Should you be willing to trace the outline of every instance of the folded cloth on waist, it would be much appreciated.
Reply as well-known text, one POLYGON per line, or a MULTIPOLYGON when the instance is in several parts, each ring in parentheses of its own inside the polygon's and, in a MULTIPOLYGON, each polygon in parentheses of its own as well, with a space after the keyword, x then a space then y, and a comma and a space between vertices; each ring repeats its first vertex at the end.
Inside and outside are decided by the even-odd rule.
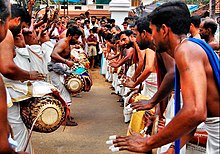
POLYGON ((208 134, 208 137, 206 149, 206 154, 219 154, 220 152, 220 130, 219 132, 220 128, 220 117, 210 117, 212 118, 207 118, 205 122, 206 126, 206 130, 208 134))
POLYGON ((53 71, 58 74, 60 75, 64 75, 65 74, 70 75, 71 73, 71 71, 68 71, 66 67, 63 67, 61 63, 56 63, 51 61, 51 62, 48 63, 48 70, 49 72, 53 71))
POLYGON ((13 81, 13 79, 10 83, 9 80, 6 83, 5 81, 5 85, 8 91, 11 98, 12 102, 17 102, 25 100, 32 97, 41 97, 47 94, 52 93, 52 89, 56 89, 58 91, 54 86, 49 83, 48 83, 44 81, 29 81, 25 82, 13 81))

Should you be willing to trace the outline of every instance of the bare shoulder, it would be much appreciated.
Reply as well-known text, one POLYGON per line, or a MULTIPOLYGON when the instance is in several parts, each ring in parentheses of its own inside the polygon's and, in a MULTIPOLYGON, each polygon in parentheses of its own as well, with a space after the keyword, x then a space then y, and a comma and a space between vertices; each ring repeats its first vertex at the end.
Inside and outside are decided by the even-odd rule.
POLYGON ((65 49, 68 45, 68 43, 67 43, 65 38, 61 39, 55 44, 55 47, 57 47, 65 49))
POLYGON ((156 52, 149 48, 148 47, 145 51, 146 55, 147 55, 155 57, 156 53, 156 52))
POLYGON ((204 65, 206 58, 207 57, 205 52, 202 47, 201 47, 197 44, 190 41, 186 41, 180 45, 176 50, 174 54, 174 57, 177 65, 180 72, 182 72, 190 70, 191 67, 199 67, 204 65))
POLYGON ((212 41, 208 43, 213 49, 214 50, 219 50, 220 48, 219 42, 217 40, 213 40, 215 41, 212 41))
POLYGON ((8 46, 9 45, 14 46, 14 41, 13 36, 10 30, 8 30, 7 34, 4 40, 0 43, 0 47, 4 46, 8 46))

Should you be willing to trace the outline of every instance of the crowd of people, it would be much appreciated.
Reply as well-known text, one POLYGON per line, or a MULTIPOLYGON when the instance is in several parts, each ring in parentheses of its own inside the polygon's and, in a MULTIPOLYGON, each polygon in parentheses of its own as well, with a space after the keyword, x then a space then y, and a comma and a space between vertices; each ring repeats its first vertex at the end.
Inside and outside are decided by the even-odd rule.
POLYGON ((168 2, 158 7, 146 17, 126 17, 120 26, 115 24, 115 20, 104 17, 98 20, 96 16, 91 16, 88 11, 76 18, 64 17, 59 17, 59 11, 46 8, 44 14, 33 13, 31 8, 34 4, 30 0, 27 9, 15 4, 11 5, 8 0, 0 0, 0 71, 1 75, 0 82, 0 153, 33 153, 27 126, 24 123, 20 112, 23 101, 30 101, 34 98, 39 98, 56 93, 65 108, 65 120, 61 123, 67 126, 77 126, 75 119, 70 116, 70 106, 72 102, 72 97, 77 95, 71 93, 65 84, 65 78, 72 73, 72 68, 81 66, 85 72, 88 68, 85 63, 86 58, 89 62, 89 68, 92 72, 95 68, 100 68, 100 73, 105 77, 106 81, 112 83, 112 93, 120 96, 119 102, 123 108, 124 122, 132 124, 134 115, 143 112, 146 116, 147 111, 153 109, 153 115, 147 115, 146 128, 151 126, 156 120, 152 117, 159 116, 158 130, 155 134, 143 135, 143 132, 136 132, 129 127, 129 136, 117 136, 113 139, 110 149, 114 151, 128 150, 134 152, 148 152, 155 148, 161 147, 159 153, 174 153, 176 145, 174 141, 180 138, 180 144, 178 148, 182 148, 192 138, 198 127, 204 127, 204 122, 208 136, 206 152, 216 154, 220 152, 219 133, 220 114, 219 107, 220 72, 219 63, 219 41, 215 37, 217 23, 214 19, 208 18, 201 19, 197 16, 191 16, 185 3, 179 1, 175 2, 168 2), (174 114, 174 102, 182 106, 178 113, 174 114), (136 94, 143 97, 137 100, 132 101, 136 94), (83 62, 80 58, 79 54, 84 54, 83 62), (181 99, 177 98, 181 89, 181 99), (167 144, 166 148, 161 148, 167 144))

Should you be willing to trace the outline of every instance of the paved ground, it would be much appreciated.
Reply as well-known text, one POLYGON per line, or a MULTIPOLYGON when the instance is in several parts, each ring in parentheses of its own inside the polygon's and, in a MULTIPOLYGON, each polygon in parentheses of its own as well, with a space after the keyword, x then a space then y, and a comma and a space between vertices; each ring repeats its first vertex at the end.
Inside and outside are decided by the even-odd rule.
MULTIPOLYGON (((111 95, 110 84, 106 82, 104 78, 99 73, 98 69, 91 72, 93 80, 93 86, 91 91, 87 93, 83 92, 81 98, 73 98, 73 103, 71 107, 72 114, 78 123, 79 125, 76 127, 66 127, 65 132, 62 125, 57 131, 47 134, 33 133, 32 140, 33 147, 36 154, 109 154, 113 153, 108 149, 109 146, 105 144, 106 141, 110 135, 120 134, 121 135, 126 135, 127 127, 128 125, 123 122, 123 118, 122 109, 117 101, 119 97, 115 95, 111 95)), ((119 154, 127 154, 130 152, 119 152, 119 154)))

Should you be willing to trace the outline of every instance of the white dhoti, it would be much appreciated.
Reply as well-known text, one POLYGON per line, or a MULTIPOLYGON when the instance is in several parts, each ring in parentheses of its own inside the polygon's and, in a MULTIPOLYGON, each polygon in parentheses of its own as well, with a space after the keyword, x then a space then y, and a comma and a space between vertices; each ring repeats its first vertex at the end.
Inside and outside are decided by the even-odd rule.
POLYGON ((44 56, 45 53, 41 50, 41 46, 39 45, 30 45, 32 46, 27 46, 27 48, 29 52, 31 66, 31 70, 33 71, 37 71, 44 74, 48 74, 47 65, 47 63, 44 58, 45 54, 44 56))
POLYGON ((11 98, 12 102, 17 102, 25 100, 32 97, 41 97, 47 94, 52 93, 52 89, 57 89, 52 85, 44 81, 29 81, 23 82, 15 81, 7 79, 4 79, 5 85, 8 91, 11 98))
POLYGON ((63 77, 63 75, 60 75, 54 72, 54 71, 50 71, 52 72, 49 72, 51 83, 58 89, 59 89, 60 94, 61 96, 64 100, 64 101, 68 103, 69 106, 71 103, 71 97, 70 93, 69 93, 64 85, 63 81, 62 83, 63 77))
POLYGON ((112 85, 114 88, 115 90, 117 88, 118 80, 118 74, 117 73, 113 73, 113 80, 112 85))
POLYGON ((104 58, 104 53, 102 53, 101 66, 100 73, 103 75, 105 75, 107 71, 107 61, 105 57, 104 58))
POLYGON ((51 61, 51 57, 50 57, 54 47, 54 44, 50 41, 46 41, 48 42, 44 42, 41 46, 41 50, 44 54, 44 59, 46 64, 51 61))
MULTIPOLYGON (((128 69, 126 73, 126 76, 130 77, 130 78, 134 75, 135 71, 135 64, 132 64, 128 69)), ((125 86, 124 95, 128 95, 127 94, 130 90, 130 88, 126 87, 125 86)), ((124 99, 125 99, 125 98, 124 97, 124 99)))
POLYGON ((144 88, 143 89, 141 92, 141 94, 150 98, 152 98, 157 91, 157 74, 155 73, 151 73, 145 81, 143 85, 144 88))
POLYGON ((210 117, 212 118, 207 118, 205 122, 206 126, 206 130, 208 134, 207 146, 206 147, 206 154, 219 154, 220 152, 220 117, 210 117))
MULTIPOLYGON (((164 114, 164 115, 166 119, 165 127, 171 120, 172 120, 175 115, 175 114, 174 110, 175 111, 174 107, 175 109, 174 100, 174 94, 172 94, 167 106, 166 110, 164 114)), ((158 150, 157 154, 159 154, 167 151, 171 144, 170 142, 169 144, 165 145, 158 149, 158 150)), ((186 154, 186 146, 185 146, 181 148, 180 153, 181 154, 186 154)), ((181 97, 182 99, 182 94, 181 97)), ((182 102, 181 105, 182 107, 182 102)))
MULTIPOLYGON (((18 144, 16 150, 17 151, 23 151, 26 145, 26 144, 28 137, 28 130, 24 123, 23 122, 20 115, 20 103, 16 102, 14 102, 12 107, 8 108, 8 120, 11 127, 14 135, 14 139, 18 144)), ((32 149, 30 141, 29 143, 26 152, 30 153, 30 154, 32 153, 32 149)))

